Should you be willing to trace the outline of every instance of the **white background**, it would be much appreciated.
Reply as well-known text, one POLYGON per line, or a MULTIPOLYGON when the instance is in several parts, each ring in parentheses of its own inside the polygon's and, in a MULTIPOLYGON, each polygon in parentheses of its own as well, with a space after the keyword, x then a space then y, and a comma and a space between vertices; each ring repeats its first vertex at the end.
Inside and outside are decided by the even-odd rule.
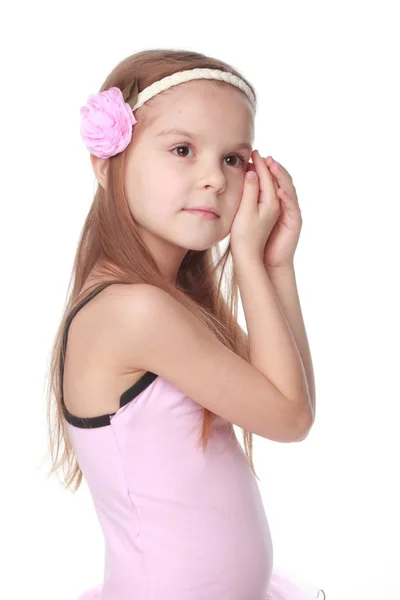
POLYGON ((399 20, 395 18, 395 2, 316 1, 210 2, 82 2, 25 2, 2 8, 1 61, 2 140, 1 145, 2 344, 1 522, 1 597, 10 600, 72 600, 88 587, 102 581, 103 549, 102 535, 85 482, 76 495, 64 491, 56 478, 47 479, 46 378, 50 349, 63 307, 78 237, 96 188, 88 152, 81 142, 79 109, 121 59, 145 48, 191 49, 218 57, 237 67, 254 84, 259 96, 255 145, 263 156, 272 155, 292 173, 303 216, 303 228, 295 259, 298 287, 314 365, 317 395, 317 420, 307 439, 299 444, 278 444, 255 436, 254 461, 273 536, 276 565, 327 594, 327 600, 382 600, 400 598, 400 581, 398 461, 399 453, 399 242, 399 20))

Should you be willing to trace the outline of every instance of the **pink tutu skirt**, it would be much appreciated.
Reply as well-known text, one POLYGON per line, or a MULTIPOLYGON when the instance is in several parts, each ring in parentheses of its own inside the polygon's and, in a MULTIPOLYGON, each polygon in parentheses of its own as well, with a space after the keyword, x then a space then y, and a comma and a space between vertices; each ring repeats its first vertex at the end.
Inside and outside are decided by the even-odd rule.
MULTIPOLYGON (((306 586, 296 583, 287 575, 282 571, 274 568, 272 572, 268 590, 266 600, 326 600, 326 593, 321 589, 311 586, 306 586)), ((79 596, 78 600, 100 600, 101 596, 102 586, 101 584, 89 589, 79 596)))
POLYGON ((326 593, 321 589, 314 586, 297 583, 289 576, 279 569, 274 568, 272 572, 267 594, 266 600, 326 600, 326 593))

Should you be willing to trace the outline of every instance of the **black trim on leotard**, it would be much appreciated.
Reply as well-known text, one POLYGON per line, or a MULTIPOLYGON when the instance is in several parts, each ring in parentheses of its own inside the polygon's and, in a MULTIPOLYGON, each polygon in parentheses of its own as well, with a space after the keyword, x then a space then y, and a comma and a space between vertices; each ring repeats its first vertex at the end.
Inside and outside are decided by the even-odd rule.
MULTIPOLYGON (((109 413, 93 417, 78 417, 70 413, 65 406, 63 392, 63 385, 64 365, 67 341, 69 328, 72 320, 79 311, 84 306, 100 292, 113 283, 105 283, 97 287, 73 309, 67 319, 63 337, 63 343, 60 366, 61 388, 61 399, 63 414, 66 420, 71 424, 77 427, 84 428, 95 428, 110 425, 110 418, 117 413, 109 413)), ((147 371, 144 375, 120 396, 120 407, 124 406, 132 400, 152 383, 158 376, 150 371, 147 371)))

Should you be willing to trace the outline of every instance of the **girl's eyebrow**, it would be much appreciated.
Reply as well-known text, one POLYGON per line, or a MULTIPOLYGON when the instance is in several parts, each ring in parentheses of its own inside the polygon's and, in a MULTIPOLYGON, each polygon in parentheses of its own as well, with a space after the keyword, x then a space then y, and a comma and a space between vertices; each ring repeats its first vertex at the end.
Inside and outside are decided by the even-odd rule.
MULTIPOLYGON (((188 137, 192 139, 196 139, 196 135, 183 129, 177 128, 171 128, 169 129, 163 130, 156 134, 156 137, 172 134, 183 135, 188 137)), ((234 144, 235 147, 239 148, 248 149, 251 153, 252 149, 252 145, 250 143, 246 142, 239 142, 238 144, 234 144)))

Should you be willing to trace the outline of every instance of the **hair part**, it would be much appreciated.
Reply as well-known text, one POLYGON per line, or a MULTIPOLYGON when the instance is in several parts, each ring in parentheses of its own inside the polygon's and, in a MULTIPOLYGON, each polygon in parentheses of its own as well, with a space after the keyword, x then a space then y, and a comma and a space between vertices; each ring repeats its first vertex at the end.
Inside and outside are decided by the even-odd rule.
MULTIPOLYGON (((123 187, 126 153, 129 149, 129 144, 125 151, 109 158, 106 189, 98 185, 81 233, 75 257, 69 286, 72 290, 67 298, 51 352, 48 386, 47 419, 51 465, 50 475, 64 469, 62 483, 75 491, 81 486, 82 474, 69 438, 62 409, 62 396, 60 368, 64 330, 69 316, 75 307, 101 283, 129 284, 138 283, 147 283, 163 289, 195 314, 215 335, 225 345, 249 363, 249 347, 237 320, 238 306, 238 284, 233 267, 230 241, 223 253, 218 244, 208 249, 200 251, 188 250, 178 271, 176 286, 165 278, 142 239, 136 223, 131 213, 123 187), (96 273, 97 281, 83 296, 82 289, 92 271, 96 273), (225 283, 225 298, 222 288, 225 283)), ((249 86, 256 97, 255 90, 239 71, 222 61, 193 51, 154 49, 139 52, 128 57, 118 64, 108 76, 101 87, 100 92, 114 86, 124 89, 136 76, 139 91, 159 80, 178 71, 194 68, 215 68, 232 73, 242 78, 249 86)), ((208 409, 203 408, 203 420, 200 434, 203 450, 207 446, 214 416, 208 409)), ((246 456, 250 467, 256 477, 253 462, 253 433, 242 430, 246 456)), ((146 110, 146 104, 150 104, 151 100, 137 110, 141 112, 140 121, 145 128, 155 117, 146 110)), ((141 134, 134 128, 131 143, 141 134)), ((216 84, 231 85, 225 82, 211 80, 216 84)))

